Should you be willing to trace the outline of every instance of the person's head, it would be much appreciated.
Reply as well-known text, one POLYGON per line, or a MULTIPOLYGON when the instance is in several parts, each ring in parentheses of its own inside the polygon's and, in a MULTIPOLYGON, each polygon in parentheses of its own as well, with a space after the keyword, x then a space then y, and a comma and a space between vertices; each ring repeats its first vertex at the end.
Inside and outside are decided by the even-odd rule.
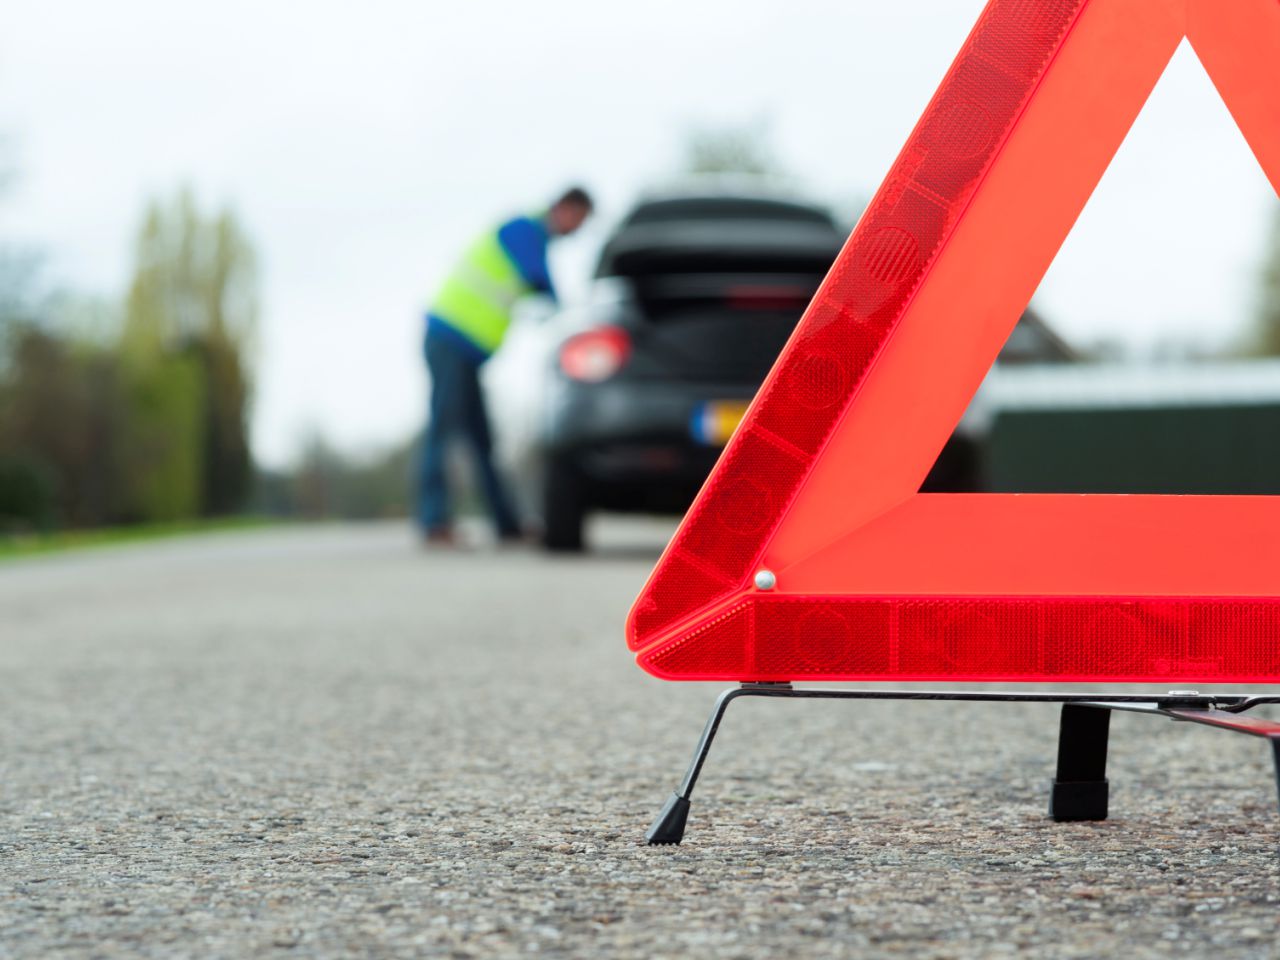
POLYGON ((576 231, 592 212, 593 203, 588 193, 582 187, 574 186, 565 191, 549 208, 547 219, 548 227, 554 236, 566 236, 576 231))

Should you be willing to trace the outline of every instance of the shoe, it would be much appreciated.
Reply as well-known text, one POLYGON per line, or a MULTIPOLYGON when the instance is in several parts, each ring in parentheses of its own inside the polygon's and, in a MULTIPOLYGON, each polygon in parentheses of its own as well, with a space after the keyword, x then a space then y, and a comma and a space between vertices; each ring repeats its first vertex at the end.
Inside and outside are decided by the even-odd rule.
POLYGON ((503 532, 497 535, 497 544, 501 547, 517 547, 534 545, 540 540, 540 534, 534 529, 522 529, 503 532))
POLYGON ((444 547, 452 547, 457 546, 459 541, 453 528, 448 526, 428 528, 422 531, 422 545, 429 548, 444 547))

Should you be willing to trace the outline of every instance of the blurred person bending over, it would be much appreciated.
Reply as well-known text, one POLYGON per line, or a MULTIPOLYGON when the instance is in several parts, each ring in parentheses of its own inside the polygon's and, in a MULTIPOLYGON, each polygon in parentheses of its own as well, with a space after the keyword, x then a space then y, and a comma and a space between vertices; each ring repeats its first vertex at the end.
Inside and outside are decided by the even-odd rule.
POLYGON ((420 461, 417 520, 427 543, 449 544, 454 538, 445 466, 447 444, 454 438, 464 439, 474 455, 479 479, 500 539, 519 539, 524 533, 493 462, 491 430, 480 381, 480 366, 498 349, 508 328, 514 303, 527 294, 540 293, 556 299, 546 257, 549 241, 575 232, 592 211, 592 200, 583 189, 575 187, 564 192, 545 213, 511 219, 486 232, 467 249, 445 281, 428 311, 425 351, 430 378, 429 418, 420 461))

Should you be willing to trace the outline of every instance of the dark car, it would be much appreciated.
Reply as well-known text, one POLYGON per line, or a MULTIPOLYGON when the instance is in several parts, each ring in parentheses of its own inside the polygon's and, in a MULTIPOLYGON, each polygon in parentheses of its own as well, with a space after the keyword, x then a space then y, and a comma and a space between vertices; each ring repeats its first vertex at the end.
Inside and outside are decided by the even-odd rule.
MULTIPOLYGON (((735 193, 670 195, 642 201, 620 222, 602 249, 588 303, 527 326, 486 378, 497 396, 504 464, 516 474, 527 511, 540 515, 546 548, 565 551, 582 549, 584 520, 592 510, 679 514, 689 506, 848 235, 822 206, 776 196, 735 193)), ((944 452, 925 486, 935 490, 975 489, 978 485, 974 445, 957 436, 944 452)), ((1043 339, 1036 330, 1025 331, 1037 344, 1043 339)))
POLYGON ((602 248, 589 304, 548 322, 539 339, 552 341, 549 353, 532 361, 550 367, 549 381, 529 396, 503 401, 541 408, 535 422, 526 429, 517 471, 536 498, 548 549, 581 550, 585 516, 593 510, 680 514, 688 507, 847 236, 826 210, 812 204, 766 195, 668 195, 641 202, 622 220, 602 248))

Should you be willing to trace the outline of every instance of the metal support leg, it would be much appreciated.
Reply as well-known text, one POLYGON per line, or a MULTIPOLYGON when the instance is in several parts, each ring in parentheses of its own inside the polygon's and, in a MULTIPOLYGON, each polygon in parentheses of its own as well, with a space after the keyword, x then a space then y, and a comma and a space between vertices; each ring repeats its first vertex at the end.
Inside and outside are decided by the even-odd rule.
POLYGON ((1244 734, 1266 738, 1271 746, 1278 794, 1280 800, 1280 723, 1259 718, 1243 716, 1237 711, 1214 709, 1171 707, 1160 711, 1175 719, 1212 726, 1244 734))
POLYGON ((726 690, 718 697, 697 744, 689 766, 677 791, 672 794, 646 833, 646 840, 649 845, 670 845, 679 844, 683 837, 691 803, 691 795, 728 705, 739 696, 750 694, 750 690, 740 687, 726 690))
POLYGON ((1110 710, 1105 708, 1068 703, 1062 707, 1056 776, 1052 783, 1049 814, 1056 821, 1106 820, 1108 814, 1108 798, 1109 788, 1106 773, 1110 710))
POLYGON ((673 793, 645 835, 650 845, 679 844, 684 835, 693 790, 729 703, 741 696, 771 698, 975 702, 1031 702, 1063 704, 1056 777, 1053 781, 1049 813, 1055 821, 1104 820, 1108 814, 1108 786, 1106 768, 1110 714, 1117 709, 1219 727, 1268 739, 1273 750, 1277 789, 1280 794, 1280 723, 1242 715, 1258 705, 1280 703, 1280 694, 1202 694, 1191 691, 1170 691, 1169 695, 1032 692, 924 690, 864 690, 793 687, 790 683, 750 683, 721 693, 696 745, 692 759, 678 790, 673 793))
POLYGON ((1273 752, 1274 767, 1277 787, 1278 801, 1280 803, 1280 737, 1273 737, 1270 741, 1273 752))
POLYGON ((1280 737, 1271 737, 1271 759, 1275 759, 1276 779, 1276 801, 1280 804, 1280 737))

